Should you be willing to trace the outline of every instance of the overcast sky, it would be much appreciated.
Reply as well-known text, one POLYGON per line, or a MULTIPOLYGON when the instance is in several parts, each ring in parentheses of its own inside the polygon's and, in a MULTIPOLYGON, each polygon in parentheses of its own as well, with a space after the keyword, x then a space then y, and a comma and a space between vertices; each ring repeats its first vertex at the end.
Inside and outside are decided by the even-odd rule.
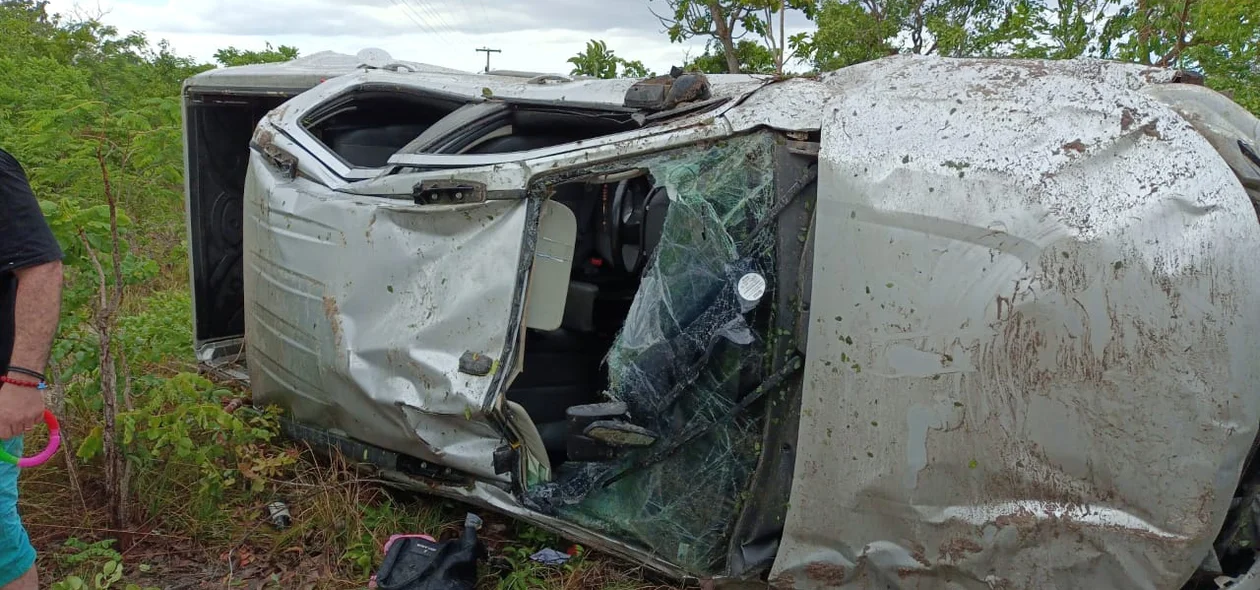
MULTIPOLYGON (((666 0, 51 0, 54 11, 66 13, 104 14, 102 20, 123 32, 144 31, 153 43, 166 38, 177 52, 209 62, 216 49, 228 46, 260 50, 266 42, 296 46, 305 55, 326 49, 351 54, 368 47, 381 47, 397 58, 472 71, 484 69, 485 54, 474 51, 481 46, 503 51, 491 55, 491 68, 568 73, 567 59, 582 50, 587 39, 603 39, 618 56, 640 60, 657 73, 667 72, 671 65, 680 65, 690 49, 692 56, 703 52, 703 40, 672 44, 651 10, 664 14, 668 11, 666 0)), ((789 13, 788 34, 810 25, 798 14, 789 13)))

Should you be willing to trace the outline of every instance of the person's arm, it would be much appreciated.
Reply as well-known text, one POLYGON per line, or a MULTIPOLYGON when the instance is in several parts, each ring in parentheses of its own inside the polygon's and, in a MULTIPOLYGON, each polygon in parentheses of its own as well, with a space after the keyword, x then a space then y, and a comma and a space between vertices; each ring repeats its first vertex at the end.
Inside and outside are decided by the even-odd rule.
MULTIPOLYGON (((16 281, 16 292, 11 292, 12 316, 0 318, 0 329, 12 328, 12 350, 8 359, 0 358, 0 368, 7 369, 6 378, 24 383, 36 381, 32 376, 14 369, 43 373, 47 364, 60 313, 63 254, 41 212, 20 164, 6 152, 0 149, 0 271, 9 272, 16 281)), ((13 438, 40 421, 44 408, 43 391, 37 388, 0 381, 0 439, 13 438)), ((9 334, 0 334, 0 338, 8 338, 9 334)), ((0 309, 7 316, 9 309, 0 309)))
MULTIPOLYGON (((25 368, 40 372, 46 367, 54 336, 56 332, 60 313, 61 290, 63 273, 61 261, 53 261, 14 271, 18 281, 15 303, 14 344, 9 366, 25 368)), ((10 374, 15 380, 20 377, 10 374)))

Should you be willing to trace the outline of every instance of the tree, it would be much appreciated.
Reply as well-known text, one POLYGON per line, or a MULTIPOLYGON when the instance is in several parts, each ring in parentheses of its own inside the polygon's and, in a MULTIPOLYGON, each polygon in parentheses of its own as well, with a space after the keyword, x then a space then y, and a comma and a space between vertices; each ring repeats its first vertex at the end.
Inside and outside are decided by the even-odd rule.
POLYGON ((1255 112, 1260 111, 1260 76, 1256 57, 1260 50, 1260 0, 1059 0, 1051 5, 1043 5, 1035 0, 1021 0, 1014 8, 999 34, 1006 43, 1005 53, 1017 57, 1054 58, 1092 57, 1119 60, 1161 67, 1174 67, 1203 74, 1208 86, 1231 95, 1235 101, 1255 112))
POLYGON ((896 53, 1065 59, 1079 57, 1114 59, 1161 67, 1175 67, 1203 74, 1209 87, 1229 94, 1233 100, 1257 113, 1260 109, 1260 0, 823 0, 813 14, 818 30, 791 38, 795 52, 808 57, 818 70, 830 70, 896 53))
POLYGON ((618 78, 618 68, 621 67, 621 77, 641 78, 654 76, 640 60, 627 60, 615 55, 614 51, 608 48, 606 42, 593 39, 587 42, 585 50, 568 59, 568 63, 573 64, 571 75, 590 76, 600 78, 618 78))
POLYGON ((873 3, 865 6, 855 1, 827 1, 822 4, 816 18, 818 29, 811 35, 801 35, 792 39, 797 51, 810 56, 815 68, 821 71, 831 70, 897 53, 898 49, 892 42, 900 31, 901 25, 898 19, 890 17, 882 7, 873 3))
POLYGON ((613 51, 608 49, 606 42, 599 40, 591 40, 587 42, 585 51, 566 60, 574 66, 571 72, 574 75, 583 75, 601 78, 615 78, 620 59, 615 56, 613 51))
POLYGON ((1120 21, 1112 17, 1121 9, 1122 0, 1060 0, 1053 6, 1040 6, 1029 0, 1022 0, 1013 8, 1012 17, 1001 33, 1010 38, 1012 56, 1025 57, 1067 59, 1088 55, 1113 58, 1114 44, 1121 33, 1120 21))
POLYGON ((1003 28, 1013 11, 1012 0, 823 0, 815 13, 817 32, 794 36, 790 41, 797 53, 809 56, 818 70, 830 70, 893 54, 904 53, 956 56, 993 54, 1005 39, 1003 28))
POLYGON ((239 49, 233 46, 217 50, 213 58, 220 64, 225 67, 288 61, 298 58, 299 52, 297 48, 284 45, 275 48, 268 42, 263 50, 259 51, 239 49))
POLYGON ((670 9, 669 14, 663 15, 654 13, 668 31, 671 41, 679 42, 692 38, 708 38, 706 53, 711 53, 710 42, 720 47, 728 73, 738 73, 743 69, 738 42, 751 32, 767 46, 774 58, 775 71, 781 74, 788 59, 783 21, 786 9, 802 10, 808 17, 813 15, 815 0, 664 0, 670 9), (776 15, 779 21, 779 32, 775 34, 776 15))
POLYGON ((646 78, 655 76, 655 73, 650 70, 639 60, 621 60, 622 69, 622 77, 635 78, 646 78))
MULTIPOLYGON (((743 39, 736 44, 736 55, 739 72, 749 74, 762 74, 771 75, 777 72, 776 56, 770 49, 756 42, 743 39)), ((704 53, 689 61, 683 66, 686 71, 697 71, 707 73, 728 73, 728 66, 725 56, 720 47, 714 47, 714 43, 710 42, 704 53)))
POLYGON ((1260 111, 1260 9, 1260 0, 1126 0, 1116 19, 1115 28, 1122 30, 1124 35, 1116 49, 1116 56, 1124 60, 1164 67, 1174 67, 1202 72, 1209 86, 1232 95, 1236 101, 1255 112, 1260 111))

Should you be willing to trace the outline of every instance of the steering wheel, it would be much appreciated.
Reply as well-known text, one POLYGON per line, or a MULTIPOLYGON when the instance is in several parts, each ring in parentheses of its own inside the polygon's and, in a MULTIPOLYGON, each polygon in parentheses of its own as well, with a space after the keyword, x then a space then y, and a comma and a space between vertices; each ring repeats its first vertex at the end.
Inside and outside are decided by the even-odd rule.
POLYGON ((35 467, 44 463, 52 457, 58 449, 61 441, 59 422, 50 410, 45 409, 43 413, 43 419, 49 430, 49 441, 46 447, 39 453, 33 456, 18 458, 0 448, 0 461, 16 465, 21 468, 35 467))
POLYGON ((617 183, 612 200, 606 212, 605 226, 607 235, 606 256, 613 267, 619 270, 626 270, 622 251, 624 244, 622 233, 625 218, 623 210, 625 205, 628 187, 631 179, 625 179, 617 183))
POLYGON ((605 222, 607 239, 603 246, 606 250, 604 254, 616 270, 636 274, 641 271, 650 253, 649 221, 647 211, 657 191, 663 191, 664 187, 655 187, 649 180, 638 193, 630 185, 636 182, 644 182, 645 176, 636 177, 622 180, 617 183, 612 200, 606 213, 605 222))

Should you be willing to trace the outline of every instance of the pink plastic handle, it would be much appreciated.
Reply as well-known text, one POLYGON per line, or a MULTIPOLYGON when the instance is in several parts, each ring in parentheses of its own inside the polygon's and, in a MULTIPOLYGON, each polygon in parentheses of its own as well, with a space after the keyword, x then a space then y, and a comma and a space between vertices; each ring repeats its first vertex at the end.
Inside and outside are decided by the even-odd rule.
POLYGON ((61 437, 59 433, 50 434, 48 445, 39 453, 33 456, 21 458, 17 464, 20 468, 26 468, 38 466, 46 462, 54 456, 58 450, 61 442, 61 437))
POLYGON ((46 447, 39 453, 30 457, 17 458, 0 448, 0 461, 16 465, 21 468, 35 467, 48 461, 57 451, 60 445, 61 439, 59 423, 51 411, 44 409, 43 418, 49 429, 49 441, 46 447))

